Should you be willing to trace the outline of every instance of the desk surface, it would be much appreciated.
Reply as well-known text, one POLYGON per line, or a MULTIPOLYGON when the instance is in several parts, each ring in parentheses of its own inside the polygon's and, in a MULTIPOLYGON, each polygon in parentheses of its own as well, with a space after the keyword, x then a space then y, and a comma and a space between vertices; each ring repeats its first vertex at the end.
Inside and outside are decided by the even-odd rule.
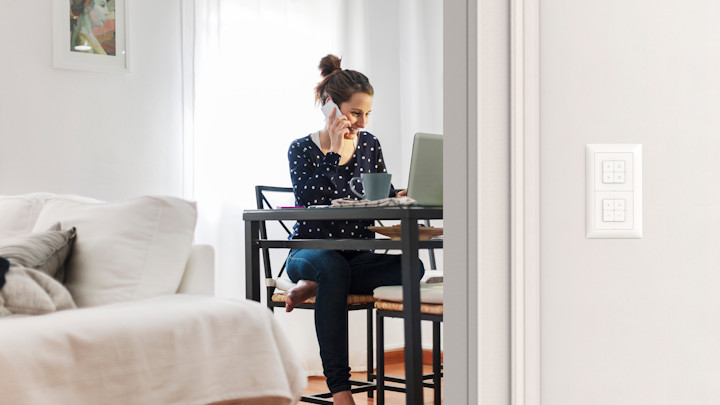
POLYGON ((364 207, 342 208, 330 208, 329 206, 325 208, 296 208, 280 209, 248 210, 244 211, 243 215, 243 219, 247 221, 268 220, 332 220, 345 219, 349 220, 368 219, 386 220, 415 219, 442 219, 443 211, 442 207, 405 206, 395 207, 364 207))

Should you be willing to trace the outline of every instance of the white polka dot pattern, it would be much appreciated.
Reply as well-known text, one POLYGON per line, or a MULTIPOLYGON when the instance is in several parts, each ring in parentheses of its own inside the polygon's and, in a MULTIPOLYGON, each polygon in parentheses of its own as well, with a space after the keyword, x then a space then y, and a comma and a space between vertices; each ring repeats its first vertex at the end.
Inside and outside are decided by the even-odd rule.
MULTIPOLYGON (((378 139, 369 133, 363 131, 358 133, 358 147, 352 158, 344 165, 339 165, 340 155, 332 152, 324 155, 308 135, 293 141, 288 151, 289 170, 297 205, 303 206, 318 205, 329 205, 331 200, 339 198, 357 198, 347 185, 348 180, 363 173, 387 172, 383 159, 382 152, 378 139)), ((329 223, 325 221, 302 221, 295 225, 295 230, 291 238, 331 238, 335 235, 342 237, 368 238, 372 238, 376 235, 365 227, 372 225, 372 221, 342 221, 329 223)), ((391 196, 395 196, 395 189, 391 186, 391 196)), ((356 191, 363 193, 361 183, 356 191)))

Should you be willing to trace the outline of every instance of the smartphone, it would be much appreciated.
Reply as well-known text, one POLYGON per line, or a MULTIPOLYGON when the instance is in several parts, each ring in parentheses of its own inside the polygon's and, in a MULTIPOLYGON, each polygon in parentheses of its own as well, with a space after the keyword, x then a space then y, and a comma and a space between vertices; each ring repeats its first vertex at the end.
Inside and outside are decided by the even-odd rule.
POLYGON ((321 108, 322 111, 326 118, 328 120, 331 114, 334 109, 336 110, 335 118, 337 119, 340 115, 342 115, 338 106, 331 100, 328 100, 321 108))

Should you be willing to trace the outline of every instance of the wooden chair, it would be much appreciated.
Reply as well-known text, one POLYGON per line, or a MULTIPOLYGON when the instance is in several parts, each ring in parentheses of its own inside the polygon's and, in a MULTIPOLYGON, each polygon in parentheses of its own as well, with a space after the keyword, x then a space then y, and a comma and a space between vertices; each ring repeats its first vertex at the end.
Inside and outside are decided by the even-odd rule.
MULTIPOLYGON (((385 375, 384 366, 384 321, 385 317, 403 318, 402 286, 388 286, 376 288, 374 295, 377 300, 375 304, 376 312, 377 370, 376 374, 377 386, 377 405, 384 405, 384 390, 405 392, 405 386, 399 385, 386 385, 386 381, 403 384, 407 383, 405 378, 385 375)), ((442 362, 441 355, 441 334, 440 325, 443 320, 443 283, 422 283, 420 289, 421 311, 421 320, 433 322, 433 338, 432 373, 423 375, 423 387, 434 388, 434 405, 442 404, 441 395, 442 362), (432 378, 432 383, 424 382, 432 378)))
MULTIPOLYGON (((375 375, 373 371, 373 313, 375 298, 371 295, 352 295, 348 295, 347 311, 360 310, 365 310, 367 315, 367 326, 366 343, 368 371, 366 375, 367 381, 350 380, 352 393, 367 392, 369 397, 373 397, 376 384, 374 383, 375 375)), ((285 266, 285 261, 278 272, 274 273, 272 269, 269 248, 262 248, 262 259, 266 281, 266 305, 272 310, 277 307, 284 308, 287 296, 286 292, 295 285, 287 277, 283 277, 285 266)), ((258 209, 276 209, 268 197, 267 193, 282 193, 287 197, 293 195, 293 189, 289 187, 256 186, 256 200, 258 209)), ((318 404, 333 404, 330 391, 316 394, 302 396, 300 401, 318 404)), ((296 307, 302 309, 315 309, 315 297, 312 297, 296 307)), ((266 222, 262 221, 260 225, 260 236, 265 240, 268 236, 266 222)), ((292 232, 289 226, 281 221, 277 221, 288 237, 292 232)))

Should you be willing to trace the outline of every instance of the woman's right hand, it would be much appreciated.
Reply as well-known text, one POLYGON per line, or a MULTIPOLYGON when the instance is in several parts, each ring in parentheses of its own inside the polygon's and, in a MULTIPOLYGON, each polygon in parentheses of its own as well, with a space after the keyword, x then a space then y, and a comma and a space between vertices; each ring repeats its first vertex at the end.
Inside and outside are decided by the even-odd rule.
POLYGON ((340 153, 342 149, 345 135, 349 133, 348 128, 350 124, 350 121, 336 109, 329 115, 327 127, 330 140, 330 147, 329 152, 340 153))

